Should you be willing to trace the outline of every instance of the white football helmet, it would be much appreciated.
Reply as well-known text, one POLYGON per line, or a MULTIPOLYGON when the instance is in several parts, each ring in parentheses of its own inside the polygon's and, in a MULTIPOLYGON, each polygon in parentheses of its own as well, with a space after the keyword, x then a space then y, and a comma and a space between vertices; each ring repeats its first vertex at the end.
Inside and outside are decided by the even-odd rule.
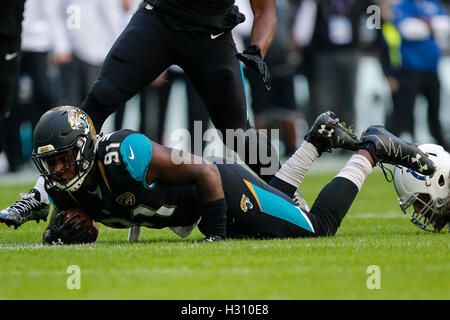
POLYGON ((399 197, 399 203, 402 210, 406 215, 409 207, 413 206, 413 210, 411 213, 411 221, 420 228, 429 231, 440 231, 446 224, 450 228, 450 154, 445 151, 443 147, 435 144, 424 144, 419 146, 422 151, 427 154, 436 167, 436 172, 429 176, 425 176, 404 167, 396 167, 394 171, 394 185, 399 197))

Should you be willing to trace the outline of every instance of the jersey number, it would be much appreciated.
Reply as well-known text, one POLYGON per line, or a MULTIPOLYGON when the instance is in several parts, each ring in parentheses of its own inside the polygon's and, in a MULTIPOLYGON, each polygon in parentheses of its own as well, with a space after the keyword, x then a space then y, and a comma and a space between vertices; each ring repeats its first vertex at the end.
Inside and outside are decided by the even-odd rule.
POLYGON ((132 209, 132 217, 141 216, 145 216, 150 217, 156 214, 160 216, 168 217, 172 215, 176 207, 172 207, 162 206, 158 209, 156 211, 153 209, 144 205, 140 205, 132 209))
POLYGON ((106 154, 104 160, 104 164, 107 165, 108 165, 114 162, 119 163, 119 151, 113 151, 107 152, 111 149, 119 149, 120 147, 120 143, 110 143, 106 148, 107 153, 106 154))

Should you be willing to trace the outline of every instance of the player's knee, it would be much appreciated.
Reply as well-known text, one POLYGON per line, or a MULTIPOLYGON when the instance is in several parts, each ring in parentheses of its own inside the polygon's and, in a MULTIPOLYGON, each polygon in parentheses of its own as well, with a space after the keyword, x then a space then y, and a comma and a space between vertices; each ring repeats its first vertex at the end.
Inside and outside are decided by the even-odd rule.
POLYGON ((92 88, 91 93, 92 95, 98 103, 108 108, 113 108, 123 103, 124 103, 124 98, 122 93, 118 87, 114 83, 107 79, 102 78, 95 82, 92 88))
POLYGON ((218 68, 208 73, 205 78, 206 83, 208 83, 208 87, 213 89, 217 89, 217 92, 233 92, 236 88, 236 81, 242 81, 242 79, 237 79, 235 73, 231 68, 222 67, 224 68, 218 68))
POLYGON ((310 212, 312 214, 316 217, 314 225, 315 236, 320 237, 327 237, 335 235, 340 225, 340 221, 336 218, 336 214, 333 212, 332 208, 327 207, 321 208, 314 204, 310 212))

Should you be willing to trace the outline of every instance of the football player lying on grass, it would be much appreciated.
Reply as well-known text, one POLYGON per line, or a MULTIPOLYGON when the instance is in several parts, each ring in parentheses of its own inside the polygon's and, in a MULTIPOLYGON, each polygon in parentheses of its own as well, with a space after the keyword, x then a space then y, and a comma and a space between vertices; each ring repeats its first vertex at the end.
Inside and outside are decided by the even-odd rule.
MULTIPOLYGON (((376 164, 389 163, 406 167, 426 175, 434 174, 435 166, 416 145, 410 144, 394 136, 380 126, 370 126, 358 140, 332 113, 324 113, 317 118, 299 149, 279 170, 269 184, 264 183, 240 165, 220 159, 214 163, 190 154, 164 147, 150 140, 144 135, 128 130, 120 130, 98 138, 87 114, 75 107, 59 107, 50 110, 42 116, 35 129, 33 139, 33 159, 45 181, 46 190, 55 209, 43 237, 44 243, 80 243, 89 231, 72 219, 62 224, 56 223, 58 215, 71 208, 80 208, 96 221, 113 228, 129 228, 135 226, 143 226, 151 228, 170 228, 182 237, 189 235, 196 226, 206 236, 202 241, 212 242, 232 238, 250 237, 257 238, 313 237, 334 235, 365 180, 376 164), (309 211, 292 200, 298 187, 302 182, 313 161, 323 152, 334 148, 341 148, 356 151, 336 177, 323 188, 309 211), (68 232, 75 227, 77 232, 68 232)), ((3 214, 1 220, 14 219, 14 215, 3 214)))

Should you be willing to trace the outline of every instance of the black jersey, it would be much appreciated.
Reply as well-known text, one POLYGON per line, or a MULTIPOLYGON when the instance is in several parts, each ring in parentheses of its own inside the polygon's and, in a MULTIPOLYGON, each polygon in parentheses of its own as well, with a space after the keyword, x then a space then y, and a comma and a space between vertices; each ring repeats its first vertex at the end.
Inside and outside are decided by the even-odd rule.
POLYGON ((236 25, 245 21, 245 17, 234 4, 234 0, 145 0, 151 7, 162 13, 165 17, 166 22, 179 29, 198 31, 220 31, 229 30, 235 27, 236 25))
POLYGON ((188 226, 199 220, 199 203, 195 186, 186 186, 180 187, 168 185, 158 182, 148 185, 145 181, 145 177, 152 154, 152 143, 146 136, 130 130, 120 130, 101 138, 98 148, 96 165, 98 185, 96 191, 90 192, 82 188, 74 193, 52 189, 48 190, 50 200, 57 210, 65 210, 71 208, 81 208, 97 221, 114 228, 127 228, 134 225, 141 225, 153 228, 159 228, 175 226, 188 226))

